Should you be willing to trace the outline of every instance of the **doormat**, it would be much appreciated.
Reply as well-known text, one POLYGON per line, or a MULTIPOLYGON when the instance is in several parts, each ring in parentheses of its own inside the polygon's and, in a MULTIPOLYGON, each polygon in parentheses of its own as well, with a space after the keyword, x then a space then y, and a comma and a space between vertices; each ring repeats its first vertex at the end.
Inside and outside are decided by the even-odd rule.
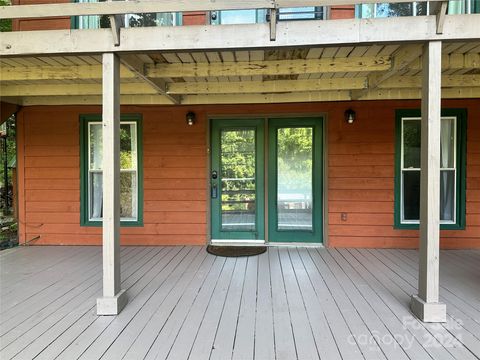
POLYGON ((238 257, 253 256, 261 254, 265 252, 267 248, 266 246, 229 246, 207 245, 207 252, 213 255, 227 257, 238 257))

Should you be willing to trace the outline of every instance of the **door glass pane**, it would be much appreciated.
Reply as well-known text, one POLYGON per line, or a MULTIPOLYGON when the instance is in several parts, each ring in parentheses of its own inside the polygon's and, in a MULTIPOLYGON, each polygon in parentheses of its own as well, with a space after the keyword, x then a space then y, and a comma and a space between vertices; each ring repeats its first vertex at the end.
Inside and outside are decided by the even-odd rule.
POLYGON ((455 123, 454 119, 450 118, 441 119, 441 168, 455 168, 455 156, 454 152, 455 142, 455 123))
POLYGON ((312 191, 313 171, 312 173, 313 150, 313 129, 310 127, 302 128, 281 128, 277 130, 277 194, 278 230, 303 230, 312 231, 312 208, 313 202, 312 191))
POLYGON ((403 168, 420 168, 420 156, 421 134, 421 120, 404 120, 403 123, 403 168))
POLYGON ((442 170, 440 173, 440 220, 451 221, 455 220, 454 212, 455 206, 455 170, 442 170))
POLYGON ((419 220, 420 202, 420 170, 415 170, 413 171, 403 171, 403 212, 403 220, 419 220))
POLYGON ((232 130, 228 129, 221 131, 221 203, 221 225, 222 231, 255 231, 256 227, 256 170, 255 166, 256 156, 256 144, 255 137, 256 131, 253 129, 238 129, 232 130))

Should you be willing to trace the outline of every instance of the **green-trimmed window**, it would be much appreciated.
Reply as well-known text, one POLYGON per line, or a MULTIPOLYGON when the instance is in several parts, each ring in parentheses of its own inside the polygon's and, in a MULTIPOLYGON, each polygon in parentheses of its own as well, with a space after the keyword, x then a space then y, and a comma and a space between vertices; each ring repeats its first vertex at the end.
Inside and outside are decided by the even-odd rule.
MULTIPOLYGON (((459 109, 442 110, 441 120, 440 179, 440 221, 442 229, 462 229, 465 225, 465 168, 466 146, 466 111, 459 109)), ((420 110, 398 110, 396 114, 395 189, 395 226, 399 228, 414 229, 418 228, 420 213, 420 172, 421 114, 420 110)))
MULTIPOLYGON (((120 128, 120 213, 122 226, 143 226, 143 209, 142 138, 141 116, 137 115, 122 115, 120 128)), ((103 201, 103 188, 102 184, 103 168, 102 137, 102 124, 100 115, 86 115, 81 117, 81 139, 80 143, 81 173, 81 225, 88 226, 100 226, 102 221, 103 201)))

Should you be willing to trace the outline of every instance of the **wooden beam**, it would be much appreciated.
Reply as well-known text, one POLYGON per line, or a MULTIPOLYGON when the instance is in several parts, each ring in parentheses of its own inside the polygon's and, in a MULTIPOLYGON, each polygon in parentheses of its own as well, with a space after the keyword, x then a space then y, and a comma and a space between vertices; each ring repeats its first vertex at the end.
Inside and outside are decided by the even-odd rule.
POLYGON ((439 3, 431 3, 430 6, 430 14, 437 16, 436 17, 436 33, 440 35, 443 31, 443 27, 448 7, 448 1, 443 1, 439 3))
POLYGON ((392 68, 387 71, 383 73, 373 74, 368 75, 368 89, 366 90, 356 91, 352 92, 352 98, 357 99, 361 98, 370 90, 374 90, 383 82, 387 80, 395 75, 400 72, 406 69, 412 61, 420 56, 421 52, 422 46, 418 44, 412 44, 399 48, 393 55, 393 64, 392 68))
POLYGON ((121 289, 120 266, 120 90, 120 81, 119 72, 120 62, 118 56, 113 53, 105 53, 103 57, 103 99, 102 103, 103 141, 103 215, 103 297, 97 299, 97 315, 117 315, 125 305, 127 301, 126 293, 121 289))
MULTIPOLYGON (((102 77, 102 70, 101 65, 76 65, 72 66, 43 66, 21 67, 0 67, 0 81, 4 82, 15 81, 69 80, 100 80, 102 77)), ((451 54, 442 56, 442 70, 472 70, 480 68, 480 54, 476 53, 469 53, 465 54, 451 54)), ((135 74, 123 65, 120 70, 120 75, 122 79, 132 79, 139 76, 137 75, 145 70, 141 69, 135 74)), ((421 59, 419 58, 410 63, 409 69, 416 70, 421 70, 421 59)), ((338 68, 335 65, 341 64, 335 59, 331 58, 325 60, 334 64, 325 71, 332 71, 338 68)), ((246 63, 259 68, 263 67, 263 62, 259 61, 246 63)), ((287 61, 281 61, 277 62, 281 68, 288 68, 287 61)), ((290 74, 297 74, 301 71, 311 71, 307 69, 301 69, 295 70, 293 67, 290 74)), ((214 69, 218 65, 223 68, 222 63, 211 63, 214 69)), ((349 65, 353 72, 359 70, 352 65, 349 65)), ((230 62, 225 66, 235 66, 235 62, 230 62)), ((144 68, 144 64, 137 64, 136 67, 144 68)), ((148 70, 143 73, 148 77, 148 70)), ((208 64, 201 66, 206 69, 208 64)), ((367 61, 374 59, 366 57, 367 61)), ((121 58, 125 58, 122 54, 121 58)))
POLYGON ((172 104, 178 104, 182 101, 180 97, 167 94, 167 87, 165 81, 162 79, 153 79, 146 75, 145 64, 138 59, 135 55, 129 54, 123 54, 120 59, 123 65, 126 67, 139 78, 157 91, 157 93, 165 96, 172 101, 172 104))
POLYGON ((119 15, 109 15, 110 26, 111 28, 113 39, 114 46, 119 46, 120 42, 120 30, 122 26, 122 20, 119 15))
MULTIPOLYGON (((84 96, 39 96, 23 97, 18 104, 23 106, 44 105, 102 105, 102 99, 101 95, 92 95, 90 96, 86 95, 84 96)), ((120 97, 122 105, 171 105, 171 101, 163 96, 156 94, 150 95, 122 95, 120 97)), ((11 99, 8 96, 6 100, 11 99)))
MULTIPOLYGON (((10 67, 0 67, 0 81, 31 81, 54 80, 102 80, 102 65, 74 65, 72 66, 54 66, 10 67)), ((123 79, 131 79, 135 78, 135 75, 125 67, 121 67, 120 72, 120 77, 123 79)))
MULTIPOLYGON (((415 88, 397 88, 395 89, 378 89, 369 91, 362 97, 357 100, 396 100, 419 99, 423 98, 421 89, 415 88)), ((442 96, 442 99, 453 99, 476 98, 480 98, 480 87, 466 87, 464 88, 442 88, 441 92, 442 96)))
MULTIPOLYGON (((2 84, 0 87, 0 93, 2 97, 21 96, 65 96, 102 95, 102 84, 40 84, 32 86, 31 84, 2 84)), ((120 85, 121 94, 158 94, 158 91, 151 86, 145 83, 125 83, 120 85)))
POLYGON ((276 40, 277 24, 277 9, 275 8, 271 8, 273 9, 269 9, 269 13, 270 33, 270 41, 274 41, 276 40))
MULTIPOLYGON (((236 82, 193 82, 169 83, 167 87, 167 94, 165 95, 146 83, 124 83, 120 85, 120 92, 125 95, 148 94, 160 94, 169 97, 180 98, 175 95, 186 94, 230 94, 253 93, 309 92, 316 91, 362 89, 366 87, 366 77, 344 79, 340 78, 325 79, 303 80, 252 81, 236 82)), ((33 86, 30 84, 4 84, 0 86, 0 93, 2 97, 23 96, 73 96, 96 95, 102 94, 102 89, 101 84, 40 84, 33 86)))
POLYGON ((223 82, 207 82, 169 83, 168 88, 168 93, 173 94, 229 94, 252 93, 269 93, 292 92, 307 92, 333 90, 340 90, 361 89, 366 87, 366 77, 359 77, 357 78, 339 78, 325 79, 303 80, 284 80, 262 81, 223 82))
POLYGON ((282 21, 277 24, 277 40, 271 43, 269 24, 244 24, 238 25, 158 27, 128 28, 122 29, 120 36, 121 42, 118 47, 113 46, 110 29, 80 30, 63 30, 4 32, 0 38, 0 56, 60 54, 64 55, 68 54, 116 52, 179 51, 245 49, 266 49, 273 48, 313 46, 317 47, 334 45, 379 44, 401 42, 419 42, 433 40, 478 40, 478 24, 480 20, 480 14, 446 16, 443 34, 436 34, 436 16, 396 17, 376 19, 347 19, 331 21, 318 20, 300 21, 282 21))
POLYGON ((425 44, 423 54, 422 110, 421 145, 420 213, 419 281, 418 288, 418 295, 413 295, 411 302, 412 312, 424 322, 446 322, 446 305, 439 302, 439 257, 440 235, 440 153, 441 119, 441 53, 442 43, 438 41, 432 41, 425 44))
MULTIPOLYGON (((351 100, 350 92, 346 90, 339 90, 335 91, 298 92, 290 93, 275 93, 261 94, 261 93, 231 94, 225 95, 217 94, 207 95, 209 94, 185 95, 182 99, 182 105, 207 104, 235 104, 288 103, 311 102, 346 101, 351 100)), ((43 105, 97 105, 101 104, 101 96, 95 95, 90 96, 31 96, 12 99, 22 99, 16 103, 24 106, 43 105)), ((421 99, 421 89, 378 89, 369 92, 359 100, 390 100, 421 99)), ((121 95, 121 103, 124 105, 171 105, 171 102, 163 96, 156 94, 150 95, 121 95)), ((450 88, 442 89, 442 98, 449 99, 480 98, 480 87, 472 88, 450 88)), ((10 101, 11 97, 4 97, 1 101, 10 101)))
MULTIPOLYGON (((239 2, 227 0, 198 0, 194 1, 178 0, 144 1, 138 0, 134 2, 123 1, 92 3, 72 3, 28 5, 0 6, 0 19, 18 19, 50 17, 62 17, 86 15, 109 15, 135 13, 152 13, 175 12, 208 11, 254 9, 267 9, 276 7, 280 8, 314 6, 326 6, 351 5, 367 3, 373 3, 377 0, 325 0, 321 1, 307 0, 298 1, 292 0, 246 0, 239 2)), ((393 2, 397 3, 410 2, 409 0, 394 0, 393 2)), ((440 0, 429 0, 432 1, 442 1, 440 0)))
MULTIPOLYGON (((336 90, 366 89, 366 76, 357 78, 342 78, 299 80, 252 81, 236 82, 195 82, 169 83, 167 87, 168 94, 220 94, 263 93, 308 92, 336 90)), ((40 84, 33 86, 29 84, 1 84, 0 89, 1 97, 56 96, 69 96, 102 95, 102 90, 101 84, 40 84)), ((480 75, 443 75, 442 80, 442 87, 457 87, 461 88, 470 87, 480 87, 480 75)), ((395 76, 379 85, 378 89, 394 89, 421 88, 421 77, 395 76)), ((124 83, 119 86, 122 95, 149 95, 159 93, 156 89, 145 83, 124 83)))
MULTIPOLYGON (((450 54, 442 54, 442 70, 457 70, 464 69, 475 70, 480 67, 480 53, 471 53, 461 54, 454 53, 450 54)), ((422 58, 420 57, 410 63, 408 67, 409 70, 421 70, 423 65, 422 64, 422 58)))
POLYGON ((384 71, 391 68, 391 58, 387 56, 381 56, 379 57, 326 58, 316 59, 303 59, 271 61, 261 61, 210 63, 187 63, 189 64, 177 63, 169 64, 161 63, 154 65, 146 64, 146 74, 150 77, 166 77, 170 78, 185 77, 212 77, 223 76, 290 75, 320 73, 356 72, 384 71))
MULTIPOLYGON (((442 75, 442 88, 453 87, 463 88, 466 87, 480 87, 480 75, 442 75)), ((385 81, 378 85, 379 89, 412 88, 417 88, 421 87, 422 81, 422 76, 394 76, 389 79, 385 81)))

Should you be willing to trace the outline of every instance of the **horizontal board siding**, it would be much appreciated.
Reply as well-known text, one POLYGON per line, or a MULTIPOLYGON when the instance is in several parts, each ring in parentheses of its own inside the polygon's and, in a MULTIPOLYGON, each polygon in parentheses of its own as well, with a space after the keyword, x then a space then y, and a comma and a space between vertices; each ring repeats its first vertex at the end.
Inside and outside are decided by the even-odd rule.
MULTIPOLYGON (((142 112, 143 120, 144 162, 144 227, 126 227, 121 229, 121 244, 134 245, 140 244, 155 245, 203 244, 206 240, 207 219, 206 204, 207 199, 206 184, 206 119, 199 119, 193 128, 186 125, 184 112, 157 108, 153 111, 147 108, 142 112)), ((23 109, 25 121, 24 132, 25 141, 24 148, 25 152, 24 161, 25 181, 24 198, 25 212, 24 239, 34 244, 101 245, 101 227, 80 227, 80 191, 79 116, 83 113, 101 113, 101 108, 59 107, 51 107, 40 109, 23 109)))
MULTIPOLYGON (((141 113, 143 117, 144 145, 144 227, 122 229, 122 243, 152 245, 169 244, 204 244, 207 238, 208 220, 207 210, 208 190, 207 113, 234 117, 239 114, 272 114, 327 113, 328 142, 328 245, 340 247, 393 247, 412 248, 418 246, 418 230, 394 230, 394 164, 395 108, 419 108, 419 101, 370 101, 366 102, 215 106, 200 106, 188 108, 197 114, 197 123, 189 128, 185 123, 185 109, 181 107, 140 106, 124 107, 123 113, 141 113), (356 122, 351 125, 345 123, 343 114, 346 108, 353 108, 357 114, 356 122)), ((79 114, 100 113, 101 109, 94 106, 72 107, 37 107, 23 108, 20 112, 19 132, 25 138, 19 153, 19 174, 25 173, 24 182, 20 181, 20 193, 21 239, 32 240, 32 244, 101 244, 100 228, 83 228, 79 226, 80 215, 79 146, 79 114)), ((480 247, 480 111, 477 100, 451 100, 444 102, 443 107, 468 109, 466 230, 457 231, 441 231, 443 248, 480 247)))
MULTIPOLYGON (((398 247, 413 248, 418 247, 418 230, 394 230, 394 160, 395 108, 419 108, 420 103, 411 106, 404 102, 397 102, 389 106, 382 105, 374 106, 367 101, 354 106, 358 118, 351 126, 344 121, 342 112, 330 113, 328 127, 329 131, 328 142, 329 155, 328 162, 328 199, 329 246, 338 247, 398 247)), ((465 248, 480 247, 480 146, 480 109, 476 100, 466 101, 445 101, 442 107, 447 108, 468 108, 467 155, 466 230, 441 231, 441 246, 447 248, 465 248)))

